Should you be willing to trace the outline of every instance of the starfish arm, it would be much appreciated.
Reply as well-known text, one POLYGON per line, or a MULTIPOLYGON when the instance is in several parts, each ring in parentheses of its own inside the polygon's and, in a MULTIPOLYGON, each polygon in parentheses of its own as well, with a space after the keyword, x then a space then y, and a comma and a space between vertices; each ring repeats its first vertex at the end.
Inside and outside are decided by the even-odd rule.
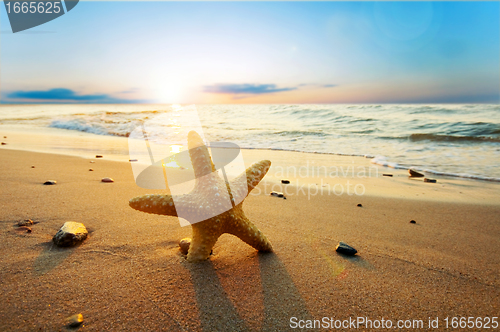
POLYGON ((216 171, 207 148, 205 144, 199 135, 199 134, 194 131, 190 131, 188 135, 188 148, 192 164, 196 178, 200 178, 211 173, 216 171))
POLYGON ((246 169, 246 175, 248 188, 248 192, 249 192, 259 184, 268 171, 272 163, 268 160, 262 160, 262 161, 255 163, 246 169))
POLYGON ((220 236, 221 235, 220 228, 220 220, 214 224, 211 221, 208 220, 193 224, 192 225, 192 238, 187 257, 188 262, 197 262, 205 260, 208 258, 211 252, 214 245, 220 236))
POLYGON ((174 201, 171 195, 145 195, 143 196, 139 196, 131 199, 129 202, 130 207, 139 211, 155 214, 174 216, 178 216, 175 208, 174 201))
POLYGON ((232 195, 237 199, 241 200, 245 197, 257 186, 268 171, 270 167, 271 163, 269 160, 263 160, 253 164, 246 169, 245 173, 243 173, 231 181, 232 195), (244 190, 239 190, 236 188, 240 188, 241 184, 247 182, 247 191, 245 196, 244 190))
POLYGON ((225 231, 228 233, 236 236, 246 243, 254 248, 259 251, 264 252, 269 252, 273 251, 271 244, 264 234, 251 222, 250 222, 246 216, 242 215, 237 220, 237 222, 233 223, 232 227, 230 227, 225 231))

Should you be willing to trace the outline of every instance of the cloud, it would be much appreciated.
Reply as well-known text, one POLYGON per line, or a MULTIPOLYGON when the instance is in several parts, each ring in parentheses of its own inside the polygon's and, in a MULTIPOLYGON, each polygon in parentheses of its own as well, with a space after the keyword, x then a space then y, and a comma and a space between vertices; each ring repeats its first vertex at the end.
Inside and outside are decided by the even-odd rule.
POLYGON ((121 99, 115 98, 107 94, 81 95, 77 94, 73 90, 64 88, 55 88, 48 90, 34 90, 26 91, 20 90, 6 93, 7 100, 2 100, 2 103, 33 102, 43 103, 54 102, 86 103, 133 103, 146 102, 142 100, 121 99))
POLYGON ((255 95, 272 93, 289 91, 296 90, 298 87, 277 88, 276 84, 217 84, 213 85, 204 87, 204 92, 212 93, 225 94, 232 94, 239 95, 244 94, 255 95))
POLYGON ((321 86, 324 88, 328 88, 335 87, 338 85, 332 84, 326 84, 321 86))

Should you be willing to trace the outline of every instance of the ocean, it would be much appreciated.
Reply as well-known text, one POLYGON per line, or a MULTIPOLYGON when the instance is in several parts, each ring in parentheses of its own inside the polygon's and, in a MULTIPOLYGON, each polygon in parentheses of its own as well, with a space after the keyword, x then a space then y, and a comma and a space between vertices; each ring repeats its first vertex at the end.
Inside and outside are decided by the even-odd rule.
MULTIPOLYGON (((474 104, 447 104, 425 105, 420 104, 344 105, 195 105, 206 140, 214 142, 229 141, 247 149, 264 149, 370 157, 372 163, 397 168, 411 168, 436 174, 500 182, 500 105, 474 104)), ((29 131, 39 128, 51 128, 65 134, 85 132, 94 135, 105 135, 126 138, 139 125, 145 121, 154 121, 173 112, 172 105, 147 105, 132 104, 124 105, 0 105, 0 128, 19 128, 29 131)), ((150 138, 160 144, 168 142, 168 133, 173 130, 171 124, 155 121, 156 128, 166 134, 150 138)))

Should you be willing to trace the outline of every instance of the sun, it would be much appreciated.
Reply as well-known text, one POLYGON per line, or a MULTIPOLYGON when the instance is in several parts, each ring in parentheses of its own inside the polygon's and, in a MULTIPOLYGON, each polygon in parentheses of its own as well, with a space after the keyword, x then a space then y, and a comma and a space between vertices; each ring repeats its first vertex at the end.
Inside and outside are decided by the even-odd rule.
POLYGON ((156 90, 156 98, 160 103, 171 104, 179 104, 183 103, 186 96, 186 90, 183 86, 173 83, 168 84, 163 84, 158 88, 156 90))

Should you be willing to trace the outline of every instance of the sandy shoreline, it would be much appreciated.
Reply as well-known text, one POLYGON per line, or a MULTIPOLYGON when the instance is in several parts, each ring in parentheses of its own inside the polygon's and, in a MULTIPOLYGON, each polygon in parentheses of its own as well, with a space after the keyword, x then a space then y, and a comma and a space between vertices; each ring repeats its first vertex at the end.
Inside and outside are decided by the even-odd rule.
MULTIPOLYGON (((263 188, 269 191, 281 188, 272 186, 279 183, 282 178, 290 179, 292 186, 287 187, 291 195, 305 193, 308 197, 327 193, 332 196, 350 195, 359 196, 367 195, 380 197, 403 198, 422 200, 435 200, 459 203, 492 204, 496 206, 500 190, 500 183, 481 180, 436 175, 428 173, 427 177, 438 179, 438 184, 424 184, 422 178, 409 179, 407 170, 395 169, 370 163, 371 158, 341 155, 253 149, 242 149, 241 153, 246 167, 255 162, 265 159, 272 160, 272 167, 266 176, 267 187, 263 188), (385 178, 384 174, 393 175, 385 178)), ((15 150, 47 153, 92 159, 97 154, 104 155, 106 160, 118 161, 127 163, 130 158, 127 138, 123 137, 107 136, 49 128, 17 126, 17 127, 2 128, 2 135, 7 135, 8 139, 3 139, 8 145, 2 146, 2 150, 15 150)))
MULTIPOLYGON (((65 330, 64 317, 81 312, 85 318, 83 330, 123 330, 210 331, 237 330, 273 331, 290 329, 290 318, 319 319, 326 317, 342 320, 364 316, 373 319, 412 319, 423 320, 427 329, 429 317, 440 319, 440 329, 444 329, 444 317, 476 317, 497 316, 500 305, 500 204, 496 203, 499 185, 474 181, 439 178, 437 184, 413 182, 398 170, 386 169, 393 177, 353 178, 366 187, 366 195, 304 194, 297 190, 285 200, 268 196, 266 190, 277 184, 279 175, 273 168, 260 186, 260 195, 250 195, 245 201, 244 212, 269 238, 275 249, 274 254, 260 254, 236 238, 226 234, 220 238, 209 261, 199 264, 188 264, 178 251, 177 240, 191 235, 189 227, 180 227, 176 218, 151 215, 132 210, 128 205, 129 199, 140 194, 162 192, 137 188, 128 163, 96 159, 94 165, 84 158, 1 149, 0 244, 2 254, 0 273, 1 296, 0 330, 65 330), (62 250, 52 246, 51 239, 59 227, 67 220, 83 222, 92 233, 80 247, 62 250), (354 258, 338 255, 334 249, 339 240, 358 248, 359 254, 354 258), (30 235, 16 230, 17 221, 28 218, 38 222, 30 235), (106 175, 116 180, 114 184, 101 183, 100 179, 106 175), (43 182, 50 179, 59 181, 56 186, 42 186, 43 182)), ((272 160, 275 166, 301 165, 305 160, 286 153, 273 153, 270 159, 259 150, 245 153, 245 163, 267 158, 272 160)), ((334 162, 318 154, 316 159, 307 159, 321 165, 334 162)), ((301 183, 315 184, 318 179, 297 177, 301 183)), ((350 159, 338 157, 338 166, 352 164, 350 159)), ((345 177, 327 179, 333 184, 346 182, 345 177)))

